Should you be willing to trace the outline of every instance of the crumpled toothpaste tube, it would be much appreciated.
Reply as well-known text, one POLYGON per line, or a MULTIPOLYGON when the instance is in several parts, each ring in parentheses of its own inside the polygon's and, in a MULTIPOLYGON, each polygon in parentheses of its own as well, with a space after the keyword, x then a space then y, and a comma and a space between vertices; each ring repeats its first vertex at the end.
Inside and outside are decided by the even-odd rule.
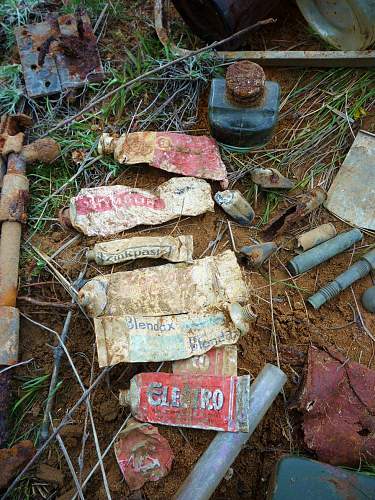
POLYGON ((221 254, 196 260, 191 264, 183 263, 158 266, 98 276, 87 282, 80 290, 78 297, 79 302, 91 317, 108 316, 121 316, 132 315, 157 316, 199 312, 208 308, 230 303, 243 303, 248 301, 248 292, 235 255, 232 251, 228 250, 221 254))
POLYGON ((249 432, 249 413, 250 379, 249 375, 237 377, 182 375, 160 373, 141 373, 132 378, 129 390, 120 391, 119 400, 121 406, 130 406, 133 416, 141 421, 177 426, 216 430, 216 431, 243 432, 249 432))
POLYGON ((169 132, 153 132, 147 131, 124 134, 118 138, 105 132, 100 138, 98 149, 100 154, 113 154, 115 160, 122 164, 133 164, 146 163, 156 168, 183 175, 221 181, 225 189, 228 182, 226 167, 221 159, 219 150, 216 142, 213 138, 205 136, 193 136, 185 134, 169 132))
POLYGON ((182 216, 194 216, 214 211, 214 202, 212 198, 210 185, 204 180, 191 177, 176 177, 162 184, 153 191, 118 185, 82 189, 77 196, 72 198, 68 209, 63 209, 60 213, 61 222, 65 225, 70 225, 88 236, 107 236, 121 232, 139 225, 157 225, 182 216))
POLYGON ((162 258, 174 262, 191 262, 193 253, 193 236, 189 235, 176 236, 178 237, 166 236, 135 237, 98 243, 93 248, 87 252, 88 261, 93 260, 99 265, 111 265, 131 260, 142 258, 162 258))
POLYGON ((227 314, 218 311, 213 313, 191 314, 184 314, 169 316, 148 317, 142 316, 104 316, 94 319, 99 366, 102 367, 116 364, 122 362, 145 362, 170 361, 187 358, 205 353, 213 347, 237 342, 240 332, 227 314))

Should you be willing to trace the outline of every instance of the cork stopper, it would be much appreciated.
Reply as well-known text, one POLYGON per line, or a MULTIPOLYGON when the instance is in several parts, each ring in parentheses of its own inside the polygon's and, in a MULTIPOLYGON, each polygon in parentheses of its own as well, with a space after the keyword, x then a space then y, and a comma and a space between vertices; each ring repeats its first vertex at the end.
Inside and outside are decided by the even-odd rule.
POLYGON ((255 105, 261 98, 263 96, 265 84, 265 74, 261 66, 248 60, 243 60, 230 65, 226 74, 226 83, 227 97, 237 103, 248 105, 255 105))

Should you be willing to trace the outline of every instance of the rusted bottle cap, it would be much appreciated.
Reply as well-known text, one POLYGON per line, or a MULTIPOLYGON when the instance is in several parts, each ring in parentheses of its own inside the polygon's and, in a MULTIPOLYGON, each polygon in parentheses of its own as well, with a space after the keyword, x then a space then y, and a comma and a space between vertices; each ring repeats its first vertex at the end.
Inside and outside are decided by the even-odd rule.
POLYGON ((262 96, 264 92, 265 82, 265 74, 263 68, 257 64, 247 60, 243 60, 230 65, 226 74, 226 87, 228 97, 238 103, 250 105, 255 104, 262 96))

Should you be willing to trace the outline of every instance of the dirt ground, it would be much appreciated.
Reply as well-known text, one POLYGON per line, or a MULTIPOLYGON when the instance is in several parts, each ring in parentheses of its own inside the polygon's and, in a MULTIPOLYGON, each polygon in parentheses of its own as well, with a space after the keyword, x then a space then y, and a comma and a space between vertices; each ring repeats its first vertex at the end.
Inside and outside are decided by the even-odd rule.
MULTIPOLYGON (((348 267, 353 256, 352 249, 296 279, 289 277, 284 265, 295 253, 293 235, 289 234, 278 241, 280 249, 263 268, 254 271, 239 257, 240 264, 249 290, 248 300, 258 314, 258 318, 247 335, 241 338, 238 344, 238 373, 256 377, 266 362, 277 364, 277 355, 272 336, 272 310, 281 369, 288 375, 288 381, 285 387, 285 400, 279 396, 234 464, 232 479, 223 480, 214 495, 213 499, 264 499, 269 491, 269 480, 277 459, 286 453, 296 453, 314 457, 304 446, 300 414, 288 408, 293 402, 301 377, 308 347, 312 344, 324 347, 331 344, 349 358, 375 368, 374 345, 359 321, 356 302, 369 331, 375 332, 375 317, 362 309, 360 295, 373 282, 370 276, 362 280, 316 312, 305 306, 304 301, 309 295, 348 267)), ((168 439, 175 456, 173 467, 168 476, 159 482, 146 484, 142 491, 145 498, 152 500, 171 498, 188 474, 194 464, 213 438, 214 432, 191 429, 178 429, 159 426, 160 433, 168 439)), ((118 406, 118 391, 127 387, 131 377, 138 372, 155 369, 158 365, 122 364, 115 367, 105 381, 94 392, 91 399, 101 448, 105 448, 129 412, 118 406)), ((172 222, 159 229, 142 227, 139 231, 130 231, 118 236, 143 235, 172 235, 192 234, 194 238, 194 257, 199 258, 206 250, 210 241, 215 239, 220 221, 226 221, 226 216, 217 205, 214 213, 172 222)), ((67 347, 86 386, 99 372, 95 352, 95 340, 92 326, 82 314, 75 310, 67 347)), ((56 344, 54 337, 48 332, 22 319, 20 344, 20 360, 33 359, 33 370, 40 374, 50 373, 53 365, 51 346, 56 344)), ((45 272, 36 279, 29 276, 36 262, 31 262, 27 268, 22 270, 19 295, 28 296, 47 301, 69 302, 70 298, 60 285, 45 272)), ((54 411, 57 423, 82 394, 67 360, 63 360, 60 374, 64 384, 57 394, 54 411)), ((115 183, 151 189, 169 179, 171 174, 141 166, 123 170, 115 183)), ((73 280, 82 268, 84 248, 92 246, 96 239, 83 237, 81 241, 60 254, 56 261, 73 280)), ((82 405, 75 413, 71 425, 61 432, 68 451, 75 465, 80 451, 86 411, 82 405)), ((20 300, 19 307, 23 313, 57 331, 61 331, 66 312, 60 309, 38 307, 20 300)), ((112 450, 104 461, 113 500, 129 498, 130 493, 122 477, 112 450)), ((61 469, 65 476, 64 485, 57 494, 70 499, 74 482, 58 447, 55 443, 43 457, 42 462, 61 469)), ((52 224, 46 235, 34 238, 33 243, 50 254, 74 235, 63 231, 58 224, 52 224)), ((161 262, 146 259, 109 268, 90 263, 86 277, 160 264, 161 262)), ((334 218, 323 208, 310 220, 304 220, 294 233, 301 232, 321 223, 333 222, 338 232, 349 229, 347 225, 334 218)), ((237 249, 250 242, 250 238, 260 238, 258 230, 240 227, 233 223, 232 228, 237 249)), ((87 488, 87 498, 98 499, 106 498, 99 469, 87 488)), ((267 75, 290 89, 297 80, 293 71, 274 69, 267 75)), ((96 464, 97 456, 91 434, 87 442, 83 477, 96 464)), ((32 425, 43 416, 43 405, 41 401, 26 419, 25 426, 32 425)), ((207 128, 205 114, 206 102, 203 96, 197 129, 207 128)), ((216 253, 232 247, 227 231, 219 243, 216 253)), ((374 238, 366 236, 356 249, 375 243, 374 238)), ((262 195, 255 210, 258 215, 262 212, 262 195)), ((19 370, 19 374, 30 374, 31 365, 19 370)), ((375 126, 375 118, 368 119, 368 128, 375 126)), ((170 363, 165 363, 163 370, 171 371, 170 363)), ((247 185, 237 184, 237 188, 244 191, 247 185)), ((213 183, 213 192, 220 189, 213 183)), ((287 123, 280 123, 279 127, 286 127, 287 123)), ((302 172, 294 172, 298 179, 302 172)))

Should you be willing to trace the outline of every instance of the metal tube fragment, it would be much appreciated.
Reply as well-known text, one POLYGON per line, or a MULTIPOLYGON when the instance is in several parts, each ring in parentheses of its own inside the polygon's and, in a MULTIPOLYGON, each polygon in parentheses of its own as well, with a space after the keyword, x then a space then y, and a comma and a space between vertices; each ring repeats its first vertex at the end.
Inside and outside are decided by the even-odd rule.
POLYGON ((208 500, 211 496, 248 440, 281 390, 287 379, 286 375, 274 365, 266 364, 250 388, 249 416, 250 426, 249 432, 243 433, 234 433, 224 432, 218 433, 195 465, 193 469, 174 497, 174 500, 208 500))
POLYGON ((326 285, 313 295, 307 299, 307 302, 315 308, 313 309, 319 309, 323 304, 331 299, 358 280, 366 276, 370 271, 375 270, 375 249, 365 254, 360 260, 355 263, 348 269, 334 280, 326 285))
POLYGON ((288 262, 287 267, 291 274, 294 276, 305 272, 350 248, 353 244, 361 240, 363 236, 362 232, 358 229, 352 229, 352 230, 342 233, 331 239, 293 258, 288 262))

